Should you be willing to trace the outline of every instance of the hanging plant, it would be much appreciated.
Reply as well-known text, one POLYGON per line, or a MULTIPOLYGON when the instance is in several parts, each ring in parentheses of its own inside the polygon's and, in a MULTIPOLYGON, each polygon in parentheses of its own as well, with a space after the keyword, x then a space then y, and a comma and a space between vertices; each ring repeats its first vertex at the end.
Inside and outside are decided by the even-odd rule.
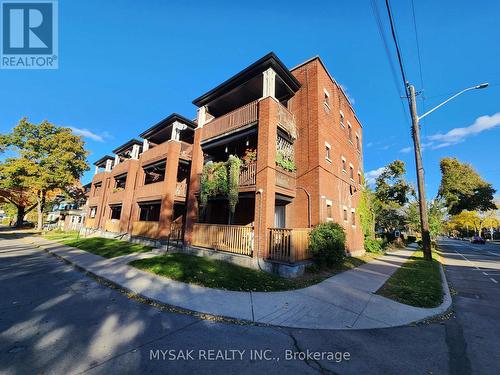
POLYGON ((290 172, 294 172, 296 170, 296 166, 293 160, 292 160, 281 150, 277 150, 276 155, 276 165, 281 167, 283 169, 290 172))
POLYGON ((227 195, 228 191, 228 176, 227 172, 226 163, 222 162, 209 162, 204 165, 202 174, 201 178, 200 197, 200 203, 202 207, 206 206, 209 197, 215 197, 218 195, 227 195))
POLYGON ((236 205, 238 203, 239 189, 239 178, 240 170, 242 162, 237 156, 230 155, 227 162, 228 168, 228 196, 230 212, 234 214, 236 205))
POLYGON ((247 166, 252 163, 256 161, 257 157, 257 153, 256 149, 247 148, 245 151, 245 155, 243 157, 243 162, 245 166, 247 166))

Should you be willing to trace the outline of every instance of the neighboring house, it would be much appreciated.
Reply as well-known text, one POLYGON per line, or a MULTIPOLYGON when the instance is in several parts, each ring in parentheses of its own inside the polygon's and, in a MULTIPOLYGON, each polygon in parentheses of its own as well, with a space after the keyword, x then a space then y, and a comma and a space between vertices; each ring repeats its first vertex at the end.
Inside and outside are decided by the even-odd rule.
POLYGON ((84 226, 85 218, 85 206, 65 200, 64 200, 53 207, 52 211, 47 214, 47 222, 45 225, 47 228, 64 230, 65 231, 79 231, 84 226))
POLYGON ((187 246, 208 248, 243 255, 293 263, 308 258, 307 245, 309 228, 323 222, 332 221, 340 223, 346 231, 348 253, 353 254, 363 252, 363 237, 357 207, 361 189, 362 163, 362 128, 347 97, 340 86, 328 72, 319 57, 313 58, 290 70, 274 54, 270 53, 192 102, 198 107, 198 116, 194 122, 174 113, 140 135, 144 141, 132 140, 113 151, 115 156, 105 156, 96 162, 96 171, 88 199, 89 213, 86 227, 162 240, 181 236, 187 246), (233 213, 227 197, 209 196, 204 207, 200 203, 201 180, 214 183, 213 169, 203 165, 215 166, 227 161, 230 155, 236 156, 244 161, 238 173, 237 202, 233 213))

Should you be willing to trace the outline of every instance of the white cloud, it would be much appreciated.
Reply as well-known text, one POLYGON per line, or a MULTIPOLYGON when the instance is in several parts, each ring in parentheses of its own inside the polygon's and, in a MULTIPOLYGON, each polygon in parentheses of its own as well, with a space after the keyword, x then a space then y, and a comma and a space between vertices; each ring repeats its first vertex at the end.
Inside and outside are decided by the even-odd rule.
POLYGON ((85 128, 69 127, 73 132, 74 134, 83 136, 83 137, 91 139, 98 142, 104 142, 105 138, 109 138, 109 133, 105 132, 101 134, 97 134, 85 128))
POLYGON ((370 142, 366 144, 366 147, 372 147, 373 146, 373 142, 370 142))
POLYGON ((443 134, 441 132, 427 137, 431 142, 438 142, 437 145, 432 146, 432 149, 437 149, 463 142, 468 137, 500 126, 500 112, 499 112, 491 116, 486 115, 477 118, 474 123, 467 127, 455 128, 443 134))
POLYGON ((401 149, 400 150, 401 153, 407 153, 411 152, 413 148, 410 146, 406 147, 405 147, 401 149))
POLYGON ((380 167, 380 168, 366 172, 365 175, 366 182, 371 185, 372 184, 374 184, 376 179, 382 174, 385 168, 386 167, 380 167))
POLYGON ((348 90, 347 86, 340 84, 340 86, 350 102, 353 106, 355 104, 355 100, 354 97, 351 96, 348 90))

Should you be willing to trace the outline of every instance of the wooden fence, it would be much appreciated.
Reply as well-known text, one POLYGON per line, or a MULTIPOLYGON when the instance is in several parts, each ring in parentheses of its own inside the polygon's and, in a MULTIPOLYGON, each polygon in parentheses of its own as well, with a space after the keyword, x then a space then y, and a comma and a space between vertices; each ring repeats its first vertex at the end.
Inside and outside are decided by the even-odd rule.
POLYGON ((247 255, 251 256, 253 251, 254 233, 252 227, 248 226, 227 225, 209 224, 204 224, 198 223, 193 225, 193 229, 192 244, 196 246, 211 248, 216 250, 220 250, 238 254, 247 255))
POLYGON ((239 186, 252 186, 256 184, 256 164, 257 163, 253 162, 249 164, 241 167, 240 173, 239 176, 239 186))
POLYGON ((214 119, 203 126, 202 139, 206 140, 231 131, 243 126, 256 122, 258 118, 258 101, 255 101, 234 110, 220 117, 214 119))
POLYGON ((107 219, 105 223, 105 231, 116 233, 120 233, 120 220, 114 219, 107 219))
POLYGON ((307 228, 269 228, 269 250, 268 257, 269 259, 283 262, 294 263, 311 258, 311 255, 309 251, 309 234, 311 229, 307 228))
POLYGON ((159 222, 147 221, 137 221, 132 223, 132 236, 137 236, 151 238, 156 238, 158 237, 159 229, 159 222))

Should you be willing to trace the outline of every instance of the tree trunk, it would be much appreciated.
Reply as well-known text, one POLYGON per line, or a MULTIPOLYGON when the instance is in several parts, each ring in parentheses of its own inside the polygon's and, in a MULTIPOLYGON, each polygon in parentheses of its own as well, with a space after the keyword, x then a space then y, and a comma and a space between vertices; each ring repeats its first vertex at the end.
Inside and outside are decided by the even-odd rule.
POLYGON ((17 212, 17 217, 15 227, 21 227, 24 219, 25 213, 25 207, 23 206, 16 206, 17 212))
POLYGON ((45 191, 41 190, 37 196, 37 228, 38 230, 42 230, 43 224, 43 211, 45 203, 45 191))

